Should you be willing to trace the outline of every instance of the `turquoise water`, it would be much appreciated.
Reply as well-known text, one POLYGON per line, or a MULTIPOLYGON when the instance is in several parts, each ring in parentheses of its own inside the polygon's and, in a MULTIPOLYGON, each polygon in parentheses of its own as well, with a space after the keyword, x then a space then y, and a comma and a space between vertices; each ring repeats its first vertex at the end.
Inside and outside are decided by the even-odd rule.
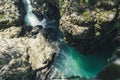
MULTIPOLYGON (((109 58, 110 58, 112 54, 111 54, 112 52, 108 47, 106 48, 103 47, 103 49, 99 50, 95 53, 87 56, 84 56, 80 53, 79 53, 73 48, 65 44, 61 44, 60 52, 59 53, 56 59, 54 65, 53 63, 54 68, 53 66, 53 71, 51 72, 53 72, 57 71, 58 75, 57 74, 56 78, 59 78, 59 76, 65 77, 78 76, 82 77, 89 78, 96 76, 100 71, 104 69, 107 64, 108 57, 109 58)), ((36 27, 34 26, 39 25, 46 26, 46 21, 44 18, 42 21, 38 21, 40 20, 32 13, 32 7, 30 3, 30 0, 23 0, 23 2, 25 6, 27 14, 26 15, 24 21, 25 19, 25 23, 31 26, 36 27)))
MULTIPOLYGON (((56 69, 59 73, 60 75, 59 76, 63 75, 68 77, 75 76, 79 76, 83 78, 83 77, 88 78, 95 77, 99 72, 105 68, 108 63, 107 61, 109 57, 113 54, 106 54, 110 52, 110 50, 108 50, 104 49, 100 51, 99 50, 97 54, 93 54, 86 56, 83 55, 79 53, 73 48, 69 46, 64 44, 64 46, 63 44, 60 52, 54 65, 54 69, 56 69)), ((57 75, 56 79, 58 77, 57 75)))

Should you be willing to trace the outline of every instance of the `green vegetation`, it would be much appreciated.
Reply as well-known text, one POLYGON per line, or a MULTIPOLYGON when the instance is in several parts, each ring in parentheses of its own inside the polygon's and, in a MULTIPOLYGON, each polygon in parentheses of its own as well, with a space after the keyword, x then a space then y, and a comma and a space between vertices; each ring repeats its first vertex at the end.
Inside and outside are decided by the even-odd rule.
POLYGON ((91 21, 92 19, 90 14, 91 14, 89 10, 88 10, 83 13, 83 17, 86 22, 87 23, 91 21))
POLYGON ((85 6, 88 6, 89 4, 89 0, 85 0, 85 6))
POLYGON ((101 23, 105 22, 105 19, 103 15, 104 15, 105 11, 100 11, 97 16, 96 19, 97 17, 97 24, 101 24, 101 23))
POLYGON ((0 14, 0 19, 4 18, 4 14, 0 14))

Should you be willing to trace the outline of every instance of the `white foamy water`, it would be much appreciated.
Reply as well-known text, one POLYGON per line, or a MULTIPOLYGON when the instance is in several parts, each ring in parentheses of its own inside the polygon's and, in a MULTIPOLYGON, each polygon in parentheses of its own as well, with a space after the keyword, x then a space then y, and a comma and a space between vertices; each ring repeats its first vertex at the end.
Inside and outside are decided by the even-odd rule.
MULTIPOLYGON (((55 76, 56 80, 57 78, 60 79, 58 78, 67 79, 65 78, 74 76, 82 78, 87 78, 88 80, 95 77, 97 74, 107 66, 107 59, 110 58, 111 55, 107 55, 107 53, 109 53, 109 51, 105 51, 103 50, 98 53, 99 54, 94 54, 96 53, 86 56, 84 56, 76 51, 76 50, 68 45, 62 45, 62 47, 60 53, 59 53, 53 66, 54 66, 53 68, 53 72, 51 70, 51 74, 53 73, 57 73, 59 75, 55 76)), ((117 61, 118 64, 120 61, 117 61)), ((92 79, 95 80, 97 79, 92 79)))
MULTIPOLYGON (((96 53, 99 55, 93 54, 95 55, 84 56, 79 53, 74 49, 71 47, 66 45, 62 45, 62 47, 58 57, 56 61, 53 66, 54 66, 53 72, 53 74, 56 69, 58 72, 59 75, 57 76, 61 75, 64 80, 64 77, 77 76, 81 76, 79 77, 85 78, 83 77, 90 78, 96 76, 107 64, 107 58, 109 58, 109 55, 106 54, 109 52, 106 52, 102 53, 104 52, 96 53)), ((45 28, 47 24, 50 24, 55 22, 54 20, 50 22, 48 22, 45 18, 41 21, 40 22, 36 15, 33 14, 32 10, 32 6, 30 0, 23 0, 24 5, 27 13, 24 19, 26 24, 34 27, 38 25, 42 25, 45 28)), ((120 64, 120 60, 118 60, 114 63, 120 64)), ((58 77, 56 76, 56 78, 60 78, 58 77)))
POLYGON ((24 20, 27 25, 32 26, 34 27, 38 25, 42 25, 43 27, 44 29, 46 25, 46 21, 45 17, 42 21, 38 21, 40 20, 36 17, 37 16, 33 14, 32 10, 32 6, 30 0, 23 0, 23 1, 25 8, 25 9, 27 13, 25 16, 24 20))

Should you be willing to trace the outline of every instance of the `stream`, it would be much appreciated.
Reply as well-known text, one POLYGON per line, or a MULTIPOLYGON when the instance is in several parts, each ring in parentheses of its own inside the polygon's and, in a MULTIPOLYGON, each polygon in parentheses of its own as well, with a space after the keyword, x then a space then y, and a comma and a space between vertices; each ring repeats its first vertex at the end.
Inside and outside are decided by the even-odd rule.
MULTIPOLYGON (((56 79, 59 78, 61 77, 59 76, 63 76, 63 79, 66 75, 66 77, 77 76, 84 78, 84 77, 87 78, 95 77, 97 74, 107 66, 108 62, 107 63, 108 58, 110 58, 112 54, 112 50, 107 47, 103 47, 103 49, 99 49, 99 51, 96 51, 98 52, 87 56, 85 56, 75 50, 75 49, 68 45, 63 43, 61 43, 60 50, 59 54, 58 54, 55 62, 54 62, 51 74, 56 73, 57 73, 56 75, 56 79)), ((39 20, 32 12, 32 7, 30 1, 31 0, 23 0, 24 5, 27 13, 24 19, 24 20, 26 24, 34 27, 38 25, 42 25, 43 27, 44 29, 47 23, 47 20, 45 18, 41 21, 39 21, 39 20)))
POLYGON ((66 44, 62 44, 61 47, 61 49, 59 54, 56 59, 57 59, 54 64, 53 72, 51 73, 57 73, 61 75, 56 75, 58 79, 59 78, 61 77, 59 76, 73 77, 71 76, 77 77, 79 76, 81 78, 88 78, 86 79, 94 77, 102 70, 107 66, 108 62, 108 58, 110 58, 112 54, 111 51, 112 53, 112 49, 111 47, 107 46, 103 47, 103 49, 99 49, 99 51, 96 51, 96 53, 91 54, 87 56, 85 56, 78 52, 73 48, 70 46, 66 44), (107 48, 109 47, 109 49, 107 48))

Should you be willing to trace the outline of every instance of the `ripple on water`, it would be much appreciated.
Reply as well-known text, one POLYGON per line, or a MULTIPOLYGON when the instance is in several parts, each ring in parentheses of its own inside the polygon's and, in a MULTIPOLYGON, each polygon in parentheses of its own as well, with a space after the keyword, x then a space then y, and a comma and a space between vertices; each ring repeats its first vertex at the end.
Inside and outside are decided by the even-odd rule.
POLYGON ((99 72, 105 68, 107 64, 107 59, 112 55, 105 55, 106 53, 107 52, 103 50, 104 53, 100 53, 102 52, 101 50, 99 54, 94 54, 86 56, 84 56, 76 51, 76 50, 69 46, 64 44, 65 45, 60 46, 62 47, 60 52, 57 58, 56 57, 56 61, 54 65, 54 70, 55 72, 55 68, 58 72, 59 76, 55 77, 58 78, 59 78, 59 77, 64 75, 64 77, 67 76, 67 77, 76 76, 80 76, 81 78, 85 78, 83 77, 88 78, 95 77, 99 72))

